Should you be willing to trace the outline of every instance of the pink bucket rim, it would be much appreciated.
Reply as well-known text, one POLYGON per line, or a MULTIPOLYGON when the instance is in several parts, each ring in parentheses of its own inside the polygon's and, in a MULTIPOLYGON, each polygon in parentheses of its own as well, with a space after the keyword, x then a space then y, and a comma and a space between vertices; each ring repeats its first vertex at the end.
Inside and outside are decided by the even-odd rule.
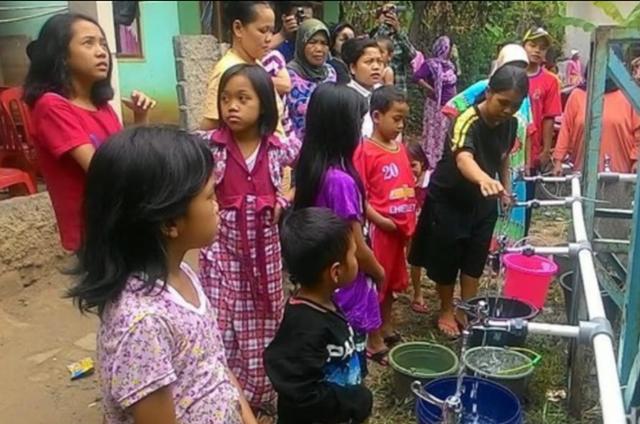
POLYGON ((513 260, 519 257, 524 257, 524 255, 517 253, 512 253, 504 255, 503 260, 504 263, 507 267, 518 271, 540 276, 551 276, 556 274, 558 270, 557 264, 550 259, 542 256, 536 255, 529 256, 530 258, 534 258, 551 266, 550 270, 533 270, 529 268, 524 267, 519 264, 513 262, 513 260))

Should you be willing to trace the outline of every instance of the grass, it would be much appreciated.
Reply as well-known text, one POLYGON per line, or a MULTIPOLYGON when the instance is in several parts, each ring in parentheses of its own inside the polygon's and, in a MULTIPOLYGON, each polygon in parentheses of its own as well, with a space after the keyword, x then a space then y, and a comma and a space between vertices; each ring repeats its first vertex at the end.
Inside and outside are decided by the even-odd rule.
MULTIPOLYGON (((536 424, 571 424, 578 423, 593 424, 602 422, 597 407, 586 407, 580 418, 571 417, 567 411, 566 400, 553 398, 553 394, 567 394, 567 372, 568 342, 557 338, 538 336, 528 336, 527 347, 541 354, 543 358, 540 364, 533 374, 524 408, 526 412, 526 422, 536 424)), ((432 283, 425 278, 423 282, 423 289, 429 308, 429 315, 420 315, 412 312, 409 307, 411 298, 409 293, 400 295, 395 307, 394 316, 397 327, 407 341, 416 340, 433 342, 444 345, 459 353, 459 342, 444 339, 436 328, 437 297, 432 283)), ((392 370, 371 364, 367 384, 374 394, 374 413, 367 423, 372 424, 407 424, 416 422, 411 406, 398 403, 395 399, 392 387, 392 370)), ((564 210, 552 213, 536 211, 534 215, 532 234, 544 240, 544 244, 552 244, 565 242, 568 217, 564 210)), ((558 285, 553 284, 545 308, 537 320, 541 322, 565 323, 564 301, 562 292, 558 285)), ((588 393, 589 404, 597 405, 597 384, 593 383, 584 388, 588 393)), ((488 281, 483 281, 481 292, 487 288, 488 281)))

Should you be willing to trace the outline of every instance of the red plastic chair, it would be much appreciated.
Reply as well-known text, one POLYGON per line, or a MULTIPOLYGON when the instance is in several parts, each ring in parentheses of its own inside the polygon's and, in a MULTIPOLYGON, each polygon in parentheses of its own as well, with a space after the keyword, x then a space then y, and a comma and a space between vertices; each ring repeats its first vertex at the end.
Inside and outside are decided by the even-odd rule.
POLYGON ((12 195, 16 192, 11 189, 15 186, 20 184, 24 186, 26 190, 29 195, 36 193, 36 189, 32 181, 31 176, 27 173, 18 169, 10 168, 0 168, 0 189, 10 188, 10 193, 12 195))
POLYGON ((38 167, 35 149, 32 136, 33 132, 29 110, 22 100, 22 89, 19 87, 12 87, 0 92, 0 166, 15 168, 20 169, 26 172, 31 176, 33 185, 35 186, 38 167))

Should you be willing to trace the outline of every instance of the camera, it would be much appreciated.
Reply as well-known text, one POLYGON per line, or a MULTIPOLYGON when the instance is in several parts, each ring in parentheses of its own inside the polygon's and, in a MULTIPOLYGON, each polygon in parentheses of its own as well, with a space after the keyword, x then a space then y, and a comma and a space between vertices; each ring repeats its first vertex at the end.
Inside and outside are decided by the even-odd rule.
POLYGON ((296 20, 299 26, 305 19, 305 15, 304 8, 300 7, 298 7, 295 16, 296 20))

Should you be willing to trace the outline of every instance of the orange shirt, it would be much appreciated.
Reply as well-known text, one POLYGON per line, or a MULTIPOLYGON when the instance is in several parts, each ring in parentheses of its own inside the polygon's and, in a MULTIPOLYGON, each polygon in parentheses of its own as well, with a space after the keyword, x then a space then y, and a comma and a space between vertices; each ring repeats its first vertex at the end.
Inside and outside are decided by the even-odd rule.
MULTIPOLYGON (((637 160, 638 150, 640 143, 640 118, 631 105, 620 90, 605 94, 602 121, 601 143, 599 165, 598 170, 603 171, 605 154, 611 157, 611 172, 631 173, 632 164, 637 160)), ((567 102, 558 139, 553 155, 553 159, 560 161, 568 154, 576 166, 577 171, 581 170, 585 152, 585 145, 584 140, 587 93, 581 89, 575 89, 571 93, 567 102)))

